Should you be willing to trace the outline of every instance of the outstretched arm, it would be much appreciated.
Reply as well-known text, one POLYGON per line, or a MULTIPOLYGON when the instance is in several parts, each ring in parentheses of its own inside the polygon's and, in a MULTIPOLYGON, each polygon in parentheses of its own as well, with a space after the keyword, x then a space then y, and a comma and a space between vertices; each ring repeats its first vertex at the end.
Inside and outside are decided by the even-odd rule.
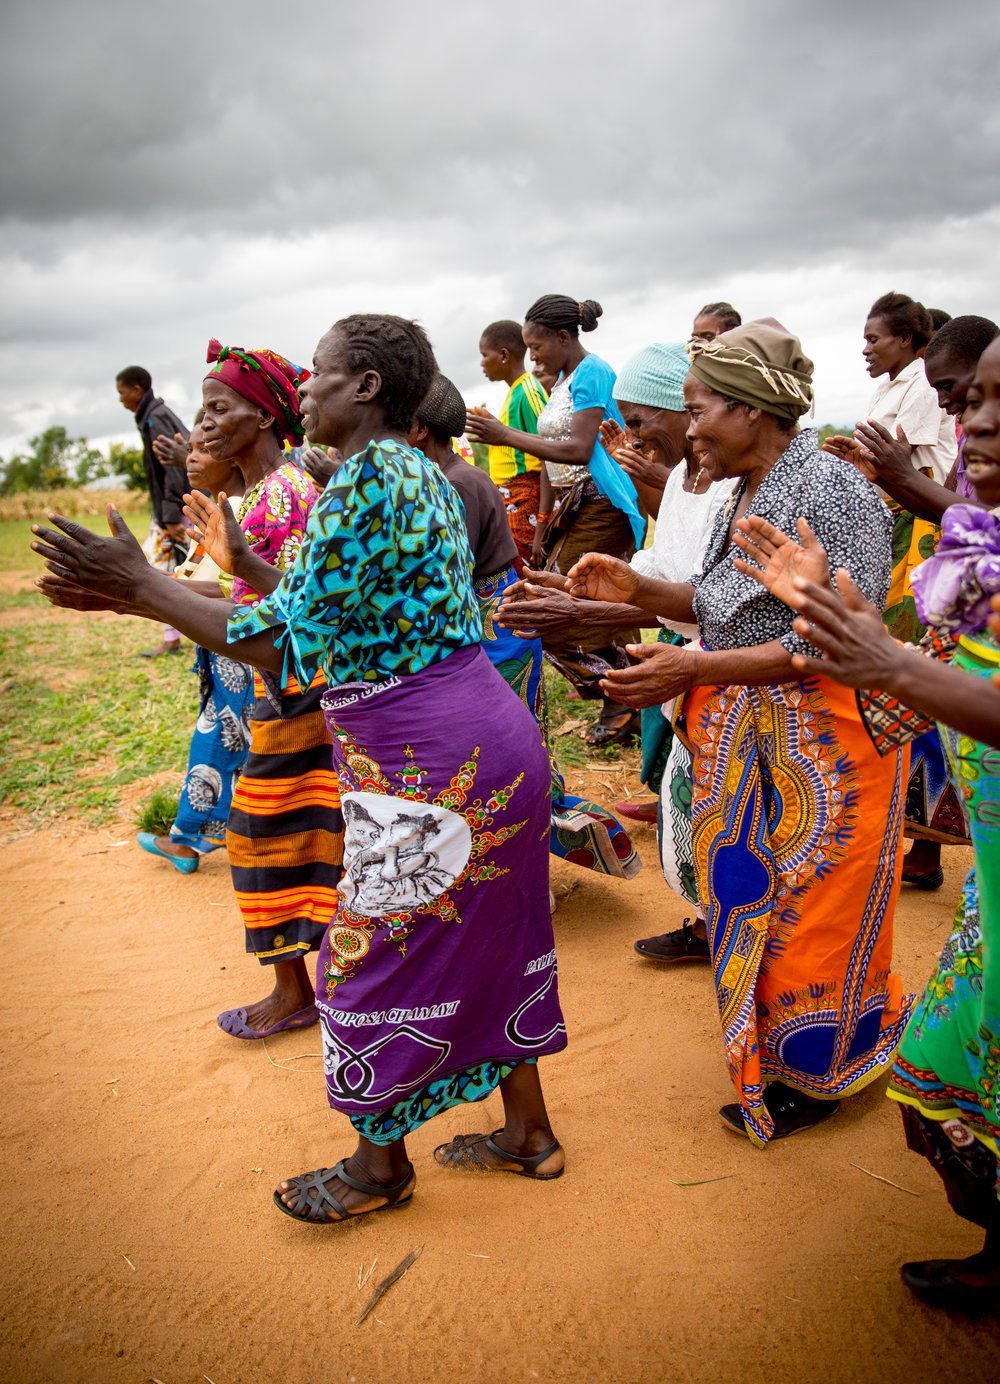
POLYGON ((269 672, 280 672, 283 660, 270 631, 230 643, 228 636, 228 619, 234 608, 230 602, 204 597, 151 567, 122 517, 109 505, 108 516, 112 536, 104 539, 78 524, 59 515, 49 516, 54 528, 32 527, 37 539, 31 546, 45 559, 50 574, 125 606, 137 607, 147 617, 169 622, 197 644, 269 672))
POLYGON ((918 517, 937 524, 950 506, 957 503, 977 505, 977 501, 965 499, 914 468, 911 458, 913 450, 898 426, 895 440, 883 425, 873 422, 859 424, 855 434, 869 453, 872 477, 898 504, 918 517))
POLYGON ((800 613, 792 627, 824 653, 821 660, 796 653, 792 660, 799 672, 824 674, 850 686, 887 691, 909 706, 973 738, 1000 749, 1000 693, 991 679, 975 677, 957 668, 898 645, 886 632, 879 614, 866 600, 843 568, 835 576, 839 594, 799 578, 790 602, 800 613))

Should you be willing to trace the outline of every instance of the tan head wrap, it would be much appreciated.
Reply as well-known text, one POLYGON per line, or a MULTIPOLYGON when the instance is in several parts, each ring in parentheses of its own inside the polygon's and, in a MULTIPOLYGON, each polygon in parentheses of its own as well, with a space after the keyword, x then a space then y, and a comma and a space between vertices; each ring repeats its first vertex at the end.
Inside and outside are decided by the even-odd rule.
POLYGON ((784 419, 794 421, 813 407, 812 361, 804 355, 800 341, 772 317, 753 321, 727 331, 710 341, 692 340, 688 347, 691 373, 710 389, 784 419))

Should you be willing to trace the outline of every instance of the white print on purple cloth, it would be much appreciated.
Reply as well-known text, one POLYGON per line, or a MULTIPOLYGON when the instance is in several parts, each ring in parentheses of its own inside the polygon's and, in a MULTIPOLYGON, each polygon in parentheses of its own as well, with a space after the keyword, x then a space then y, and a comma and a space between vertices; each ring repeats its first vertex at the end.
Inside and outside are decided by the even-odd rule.
POLYGON ((556 981, 557 972, 553 965, 542 986, 520 1005, 508 1021, 505 1030, 508 1040, 521 1048, 536 1048, 548 1042, 559 1033, 565 1033, 565 1025, 560 1021, 551 1026, 544 1034, 532 1034, 526 1031, 531 1029, 530 1011, 536 1004, 542 1002, 556 981))
POLYGON ((380 1026, 386 1023, 394 1024, 449 1017, 455 1014, 461 1002, 455 1001, 408 1009, 395 1009, 365 1013, 346 1011, 319 1004, 324 1016, 332 1023, 345 1027, 380 1026))
POLYGON ((362 791, 350 791, 342 794, 342 808, 345 822, 343 876, 338 887, 344 902, 356 913, 373 918, 388 912, 409 911, 428 903, 452 886, 469 861, 472 845, 471 829, 462 817, 435 804, 362 791))
POLYGON ((324 1068, 330 1088, 339 1097, 359 1104, 385 1107, 398 1095, 410 1093, 427 1082, 446 1060, 451 1050, 451 1042, 434 1038, 407 1024, 402 1025, 359 1051, 354 1051, 324 1023, 321 1027, 324 1053, 324 1068), (407 1073, 403 1082, 388 1084, 401 1072, 407 1073), (381 1078, 376 1068, 377 1064, 383 1067, 381 1078), (426 1063, 421 1069, 417 1064, 422 1060, 426 1063))
POLYGON ((372 683, 349 682, 342 684, 337 689, 329 689, 321 698, 321 709, 332 712, 370 698, 400 683, 399 677, 391 676, 385 679, 372 683))
POLYGON ((544 955, 530 962, 527 966, 523 974, 526 976, 533 974, 555 964, 556 960, 556 953, 554 949, 544 955))

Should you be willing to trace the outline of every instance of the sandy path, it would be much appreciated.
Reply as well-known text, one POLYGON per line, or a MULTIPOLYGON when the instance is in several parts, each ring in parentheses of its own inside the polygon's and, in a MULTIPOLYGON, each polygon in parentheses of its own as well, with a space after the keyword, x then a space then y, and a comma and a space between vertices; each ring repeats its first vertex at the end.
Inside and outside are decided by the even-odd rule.
MULTIPOLYGON (((651 832, 640 832, 648 869, 624 886, 560 868, 557 885, 576 885, 557 915, 562 987, 572 1047, 544 1065, 554 1122, 568 1150, 570 1173, 556 1184, 449 1176, 430 1161, 431 1146, 456 1132, 499 1123, 499 1100, 447 1114, 412 1140, 420 1187, 412 1208, 330 1232, 294 1225, 272 1209, 269 1193, 281 1176, 334 1161, 350 1147, 348 1123, 326 1111, 316 1058, 271 1065, 320 1050, 317 1030, 251 1046, 235 1043, 214 1026, 215 1012, 261 991, 260 969, 244 954, 224 857, 215 856, 190 880, 130 848, 106 849, 129 833, 122 827, 75 837, 48 832, 9 840, 0 850, 8 909, 1 929, 7 962, 2 1027, 5 1107, 3 1377, 20 1381, 316 1381, 561 1380, 872 1379, 883 1381, 996 1378, 996 1323, 949 1318, 918 1306, 898 1282, 897 1261, 937 1253, 971 1252, 979 1234, 950 1215, 934 1175, 902 1146, 897 1113, 876 1089, 853 1101, 824 1129, 759 1154, 725 1131, 713 1112, 729 1095, 706 971, 659 971, 633 957, 631 939, 670 925, 683 913, 654 870, 651 832), (353 1322, 371 1289, 358 1289, 359 1270, 377 1257, 374 1283, 419 1244, 423 1256, 360 1329, 353 1322), (852 1163, 904 1185, 910 1195, 864 1174, 852 1163)), ((925 977, 948 925, 967 853, 950 855, 946 889, 936 896, 905 895, 897 936, 898 967, 912 984, 925 977)))

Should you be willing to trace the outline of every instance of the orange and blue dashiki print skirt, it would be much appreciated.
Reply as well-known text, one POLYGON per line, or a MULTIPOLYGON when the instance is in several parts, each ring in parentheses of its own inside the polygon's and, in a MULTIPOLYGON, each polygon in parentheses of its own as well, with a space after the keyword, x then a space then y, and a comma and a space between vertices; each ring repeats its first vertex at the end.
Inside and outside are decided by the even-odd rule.
POLYGON ((727 1062, 749 1137, 759 1145, 768 1142, 774 1127, 762 1099, 766 1081, 778 1080, 813 1097, 835 1099, 857 1091, 890 1068, 912 1005, 891 967, 893 914, 900 886, 906 751, 879 756, 860 716, 854 691, 819 676, 771 687, 701 687, 687 694, 682 724, 693 751, 692 851, 700 896, 708 905, 707 927, 727 1062))

